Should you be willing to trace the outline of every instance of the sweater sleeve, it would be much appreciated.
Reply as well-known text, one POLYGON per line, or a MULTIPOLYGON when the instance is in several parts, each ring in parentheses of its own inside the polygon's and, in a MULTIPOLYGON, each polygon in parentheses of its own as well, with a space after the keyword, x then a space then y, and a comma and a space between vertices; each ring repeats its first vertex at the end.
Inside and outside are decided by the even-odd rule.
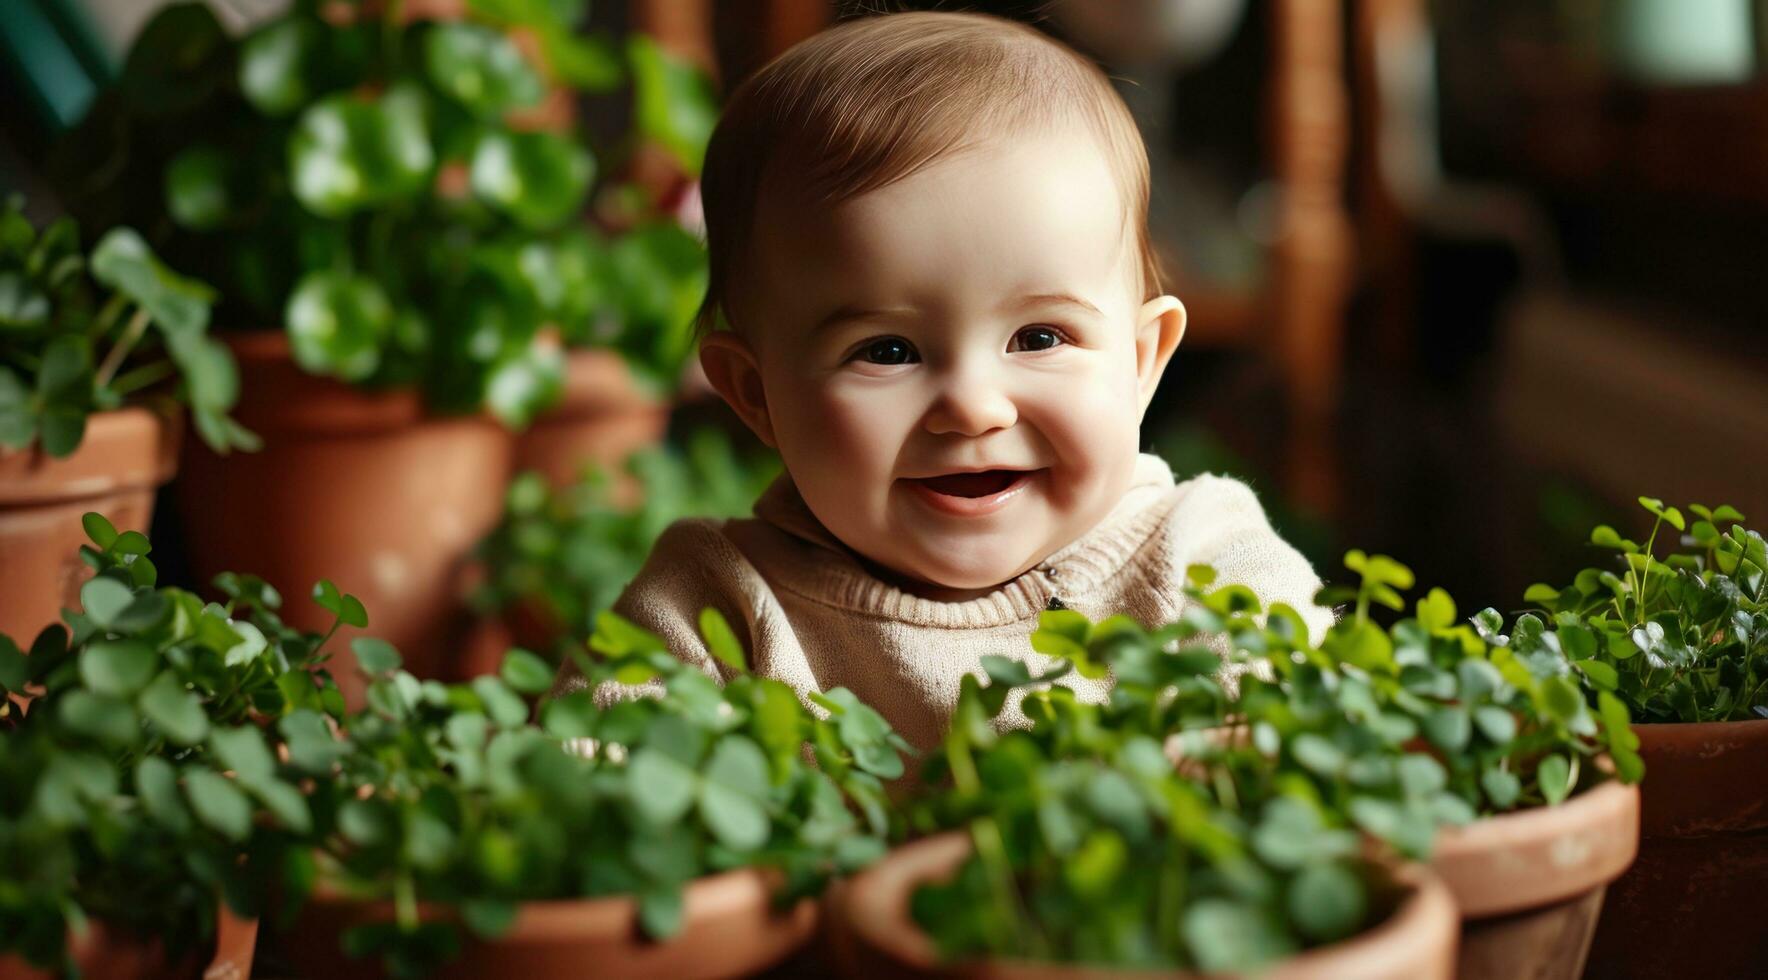
POLYGON ((1294 608, 1307 624, 1311 640, 1318 644, 1335 619, 1332 610, 1313 604, 1322 582, 1306 558, 1276 533, 1252 489, 1237 479, 1205 474, 1183 483, 1170 523, 1169 555, 1178 581, 1182 581, 1187 565, 1206 564, 1216 568, 1218 584, 1242 584, 1256 593, 1266 608, 1279 601, 1294 608))
MULTIPOLYGON (((674 656, 722 683, 726 680, 723 666, 711 655, 699 633, 698 620, 703 608, 716 608, 725 616, 746 651, 753 649, 750 625, 758 590, 766 590, 759 573, 722 532, 722 521, 686 518, 670 526, 658 539, 641 570, 617 600, 612 611, 660 637, 674 656)), ((586 682, 570 660, 565 661, 554 683, 553 694, 560 695, 584 688, 586 682)), ((645 693, 656 683, 597 691, 597 701, 604 702, 645 693)))

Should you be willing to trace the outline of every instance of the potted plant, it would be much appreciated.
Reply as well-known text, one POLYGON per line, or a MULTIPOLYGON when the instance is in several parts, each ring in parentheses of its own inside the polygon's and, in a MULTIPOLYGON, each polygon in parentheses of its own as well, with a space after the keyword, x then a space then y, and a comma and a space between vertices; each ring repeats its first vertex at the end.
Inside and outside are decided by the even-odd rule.
MULTIPOLYGON (((292 631, 275 615, 280 597, 259 579, 228 575, 216 581, 227 601, 215 605, 176 588, 158 588, 148 540, 138 531, 119 532, 102 515, 88 512, 83 521, 92 541, 79 555, 96 573, 80 590, 80 609, 38 634, 25 653, 12 638, 0 634, 0 695, 0 765, 0 860, 8 870, 0 889, 0 976, 50 976, 69 970, 105 977, 246 976, 250 972, 259 911, 283 872, 307 857, 313 818, 292 767, 277 755, 291 745, 298 753, 342 700, 323 670, 325 637, 292 631)), ((322 582, 322 595, 348 618, 360 618, 361 605, 322 582)))
POLYGON ((651 38, 635 32, 625 43, 626 64, 632 91, 630 129, 597 153, 603 160, 624 161, 608 168, 609 177, 594 191, 598 229, 560 270, 560 290, 583 297, 589 315, 558 321, 559 336, 566 348, 565 376, 560 400, 517 436, 516 465, 519 470, 537 470, 557 487, 576 481, 587 462, 609 469, 621 465, 630 453, 663 437, 670 399, 694 350, 694 322, 709 279, 697 180, 718 109, 708 80, 697 68, 665 51, 651 38))
MULTIPOLYGON (((344 720, 331 758, 314 761, 316 825, 327 828, 317 888, 298 914, 302 940, 289 953, 306 975, 351 976, 438 970, 448 975, 574 976, 590 964, 609 975, 730 976, 753 972, 781 960, 805 943, 816 925, 815 893, 830 876, 854 869, 881 854, 887 818, 882 781, 902 774, 901 741, 875 712, 841 689, 816 698, 824 714, 811 714, 785 684, 743 675, 724 686, 668 655, 659 639, 605 613, 587 650, 576 656, 592 686, 546 701, 535 724, 522 697, 547 691, 555 672, 531 652, 512 650, 499 673, 451 687, 400 671, 398 653, 381 641, 359 638, 358 664, 371 675, 365 708, 344 720), (622 700, 614 689, 643 684, 651 696, 622 700)), ((700 622, 710 649, 727 664, 742 670, 745 656, 723 618, 709 610, 700 622)))
MULTIPOLYGON (((461 629, 462 567, 468 550, 495 524, 510 465, 510 436, 558 397, 564 378, 560 334, 587 329, 600 304, 592 268, 604 245, 578 222, 597 164, 570 132, 571 114, 556 112, 559 91, 607 91, 621 80, 620 61, 606 43, 572 36, 559 4, 338 4, 301 0, 241 40, 229 38, 202 3, 168 6, 144 28, 114 89, 103 95, 53 166, 73 199, 101 226, 133 219, 164 252, 200 271, 220 289, 218 317, 245 372, 240 418, 265 436, 267 451, 245 462, 190 452, 180 496, 198 569, 251 566, 285 589, 328 574, 370 600, 381 635, 434 660, 461 629)), ((421 674, 440 666, 414 661, 421 674)))
MULTIPOLYGON (((965 678, 951 730, 925 775, 943 789, 920 798, 911 810, 911 826, 921 833, 950 829, 899 848, 850 883, 840 902, 846 972, 859 976, 1070 976, 1104 967, 1181 976, 1253 971, 1262 976, 1451 977, 1456 926, 1453 905, 1443 885, 1422 866, 1392 864, 1366 855, 1342 800, 1319 794, 1307 780, 1292 780, 1262 799, 1239 798, 1230 784, 1173 764, 1162 745, 1173 726, 1215 724, 1231 697, 1214 679, 1223 657, 1205 646, 1184 644, 1199 630, 1176 625, 1151 634, 1121 617, 1092 625, 1074 613, 1046 613, 1035 645, 1059 659, 1040 675, 1016 658, 985 657, 988 684, 965 678), (1106 704, 1083 703, 1068 689, 1044 684, 1071 669, 1094 675, 1113 670, 1118 685, 1106 704), (994 721, 1010 698, 1021 698, 1030 729, 1000 734, 994 721)), ((1219 741, 1237 737, 1217 727, 1219 741)))
MULTIPOLYGON (((1257 599, 1236 585, 1193 594, 1203 626, 1247 661, 1235 696, 1222 717, 1241 738, 1187 741, 1186 762, 1212 779, 1231 779, 1237 799, 1257 799, 1301 779, 1342 804, 1360 830, 1409 856, 1428 860, 1450 889, 1463 920, 1456 975, 1467 977, 1578 977, 1581 972, 1605 889, 1634 859, 1638 836, 1638 782, 1643 773, 1624 705, 1604 689, 1588 705, 1582 686, 1606 684, 1613 678, 1587 656, 1585 637, 1549 635, 1538 619, 1519 620, 1511 635, 1497 634, 1498 614, 1488 610, 1461 624, 1451 597, 1435 588, 1415 604, 1414 615, 1382 628, 1371 614, 1377 606, 1404 613, 1403 591, 1415 584, 1411 570, 1385 556, 1351 551, 1345 561, 1359 584, 1323 591, 1319 601, 1349 607, 1315 650, 1288 611, 1273 609, 1260 630, 1257 599)), ((1213 574, 1200 570, 1192 586, 1211 584, 1213 574)))
POLYGON ((1768 810, 1763 804, 1768 776, 1768 560, 1762 536, 1744 525, 1744 516, 1731 507, 1690 506, 1688 515, 1653 498, 1639 499, 1653 520, 1643 545, 1604 525, 1592 531, 1591 545, 1614 554, 1612 565, 1584 569, 1565 587, 1532 586, 1524 600, 1550 618, 1563 639, 1569 629, 1613 682, 1614 695, 1632 711, 1641 756, 1651 776, 1644 788, 1640 860, 1613 888, 1597 934, 1591 969, 1603 976, 1651 976, 1679 972, 1707 975, 1740 975, 1754 971, 1768 951, 1753 913, 1768 880, 1768 810))
MULTIPOLYGON (((1608 696, 1599 715, 1587 707, 1574 673, 1602 669, 1572 661, 1542 640, 1539 621, 1490 642, 1457 619, 1450 597, 1436 589, 1416 606, 1416 615, 1383 629, 1370 615, 1376 604, 1402 611, 1412 573, 1389 558, 1351 552, 1346 563, 1362 580, 1356 588, 1323 594, 1322 601, 1355 603, 1316 649, 1300 617, 1280 604, 1265 613, 1252 592, 1235 584, 1213 589, 1213 571, 1191 570, 1191 606, 1181 621, 1151 632, 1121 617, 1094 625, 1072 611, 1046 612, 1033 647, 1090 676, 1114 675, 1114 694, 1104 708, 1077 704, 1056 688, 1024 695, 1035 741, 1090 758, 1126 730, 1146 739, 1165 739, 1178 776, 1250 828, 1249 847, 1276 875, 1297 874, 1324 857, 1343 857, 1359 835, 1382 842, 1402 857, 1431 860, 1465 918, 1456 973, 1473 977, 1578 976, 1605 885, 1628 865, 1636 844, 1638 767, 1624 707, 1608 696), (1225 658, 1233 685, 1213 681, 1225 658)), ((1308 913, 1269 905, 1245 913, 1279 928, 1263 935, 1264 952, 1232 963, 1196 948, 1226 926, 1167 939, 1159 963, 1217 969, 1249 967, 1301 948, 1285 916, 1308 913)), ((1061 922, 1076 933, 1059 948, 1103 962, 1133 965, 1147 948, 1145 910, 1129 899, 1116 921, 1061 922)), ((988 666, 998 685, 1042 682, 1022 667, 997 662, 988 666)), ((1061 899, 1026 897, 1031 908, 1062 908, 1061 899)), ((1107 883, 1110 894, 1137 894, 1142 884, 1107 883)), ((1033 798, 1019 804, 1036 810, 1038 781, 1020 773, 1033 798)), ((1005 779, 989 793, 990 806, 1005 806, 1005 779)), ((946 764, 955 778, 963 768, 955 758, 946 764)), ((959 713, 958 733, 976 711, 959 713)), ((1261 894, 1292 895, 1295 885, 1261 894)), ((987 732, 969 721, 973 739, 987 732)))
POLYGON ((483 618, 481 653, 469 653, 462 666, 467 676, 494 671, 510 640, 555 662, 562 658, 562 645, 580 645, 595 631, 595 612, 609 608, 643 565, 656 538, 674 521, 687 517, 724 518, 746 515, 757 497, 780 471, 776 457, 741 457, 723 432, 709 427, 691 432, 682 442, 643 450, 626 460, 622 474, 591 466, 569 486, 554 488, 536 471, 517 476, 508 491, 503 519, 476 551, 485 576, 471 602, 483 618))
POLYGON ((170 478, 177 462, 181 408, 187 408, 200 436, 217 452, 256 447, 256 439, 228 416, 238 390, 234 364, 226 349, 207 335, 211 290, 164 267, 132 229, 113 229, 88 256, 81 250, 77 226, 67 218, 39 231, 24 215, 17 198, 0 206, 0 555, 0 632, 28 638, 58 619, 62 607, 74 605, 87 572, 73 556, 84 538, 80 515, 92 509, 126 525, 147 526, 156 488, 170 478))

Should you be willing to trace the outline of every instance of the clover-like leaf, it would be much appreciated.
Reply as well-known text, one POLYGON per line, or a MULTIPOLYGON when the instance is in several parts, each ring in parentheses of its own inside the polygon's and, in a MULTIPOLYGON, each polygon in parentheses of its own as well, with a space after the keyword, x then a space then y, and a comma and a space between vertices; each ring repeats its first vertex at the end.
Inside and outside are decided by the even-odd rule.
POLYGON ((316 271, 306 274, 289 297, 285 317, 293 355, 297 363, 310 372, 352 381, 366 380, 378 370, 394 324, 393 306, 380 285, 366 277, 330 271, 316 271))
POLYGON ((627 53, 635 90, 637 123, 640 132, 668 150, 685 173, 691 176, 698 176, 717 116, 717 108, 709 80, 693 66, 664 50, 654 39, 636 32, 628 41, 627 53))
POLYGON ((427 186, 435 162, 422 95, 413 87, 396 86, 374 100, 347 93, 328 96, 308 106, 300 116, 289 145, 290 184, 297 200, 316 215, 336 219, 366 208, 411 198, 427 186))
POLYGON ((438 24, 426 34, 424 53, 426 70, 431 81, 438 89, 480 116, 492 118, 516 108, 537 104, 545 93, 544 83, 511 38, 503 32, 468 22, 438 24))
POLYGON ((551 132, 513 132, 492 130, 479 138, 470 163, 470 180, 474 193, 527 228, 538 229, 559 225, 578 211, 594 173, 594 161, 587 151, 572 141, 551 132))

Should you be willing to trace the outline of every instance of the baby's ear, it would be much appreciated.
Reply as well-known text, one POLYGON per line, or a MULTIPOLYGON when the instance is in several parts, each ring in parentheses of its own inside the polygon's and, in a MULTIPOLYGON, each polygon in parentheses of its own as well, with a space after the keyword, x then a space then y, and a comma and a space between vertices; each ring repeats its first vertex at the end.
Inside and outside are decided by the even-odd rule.
POLYGON ((700 363, 712 386, 762 442, 772 448, 777 448, 756 355, 745 341, 733 331, 721 330, 707 334, 700 343, 700 363))
POLYGON ((1166 367, 1184 334, 1187 321, 1187 313, 1182 303, 1174 296, 1164 295, 1148 301, 1141 308, 1137 319, 1136 342, 1136 360, 1140 409, 1145 412, 1166 367))

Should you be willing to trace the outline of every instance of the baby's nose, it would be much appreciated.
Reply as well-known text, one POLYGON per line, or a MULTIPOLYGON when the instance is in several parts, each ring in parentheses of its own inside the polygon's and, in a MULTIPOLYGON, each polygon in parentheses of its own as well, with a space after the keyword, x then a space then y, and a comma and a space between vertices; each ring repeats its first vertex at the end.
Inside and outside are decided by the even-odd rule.
POLYGON ((1017 409, 1012 399, 998 386, 972 376, 955 375, 947 379, 924 421, 925 429, 932 434, 954 434, 968 436, 978 436, 994 430, 1009 428, 1017 422, 1017 409))

